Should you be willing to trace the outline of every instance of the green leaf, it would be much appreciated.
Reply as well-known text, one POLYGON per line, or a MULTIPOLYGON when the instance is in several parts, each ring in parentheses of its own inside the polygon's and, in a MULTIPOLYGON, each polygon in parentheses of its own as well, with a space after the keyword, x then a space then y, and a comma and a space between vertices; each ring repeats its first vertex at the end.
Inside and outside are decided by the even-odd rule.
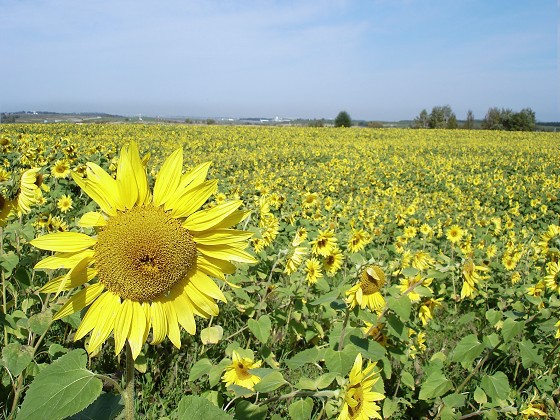
MULTIPOLYGON (((258 406, 248 401, 244 400, 238 403, 235 408, 235 420, 261 420, 266 418, 267 410, 267 406, 258 406)), ((203 416, 199 418, 206 419, 214 419, 211 417, 203 416)))
POLYGON ((315 382, 311 379, 306 377, 300 377, 298 381, 295 385, 296 388, 302 390, 316 390, 316 386, 315 382))
POLYGON ((33 359, 34 353, 33 347, 19 344, 21 343, 9 343, 2 351, 2 360, 5 367, 9 370, 12 375, 16 377, 23 372, 33 359))
POLYGON ((495 324, 503 318, 503 314, 501 311, 493 310, 495 309, 491 309, 486 311, 485 316, 488 321, 489 321, 490 325, 494 326, 495 324))
POLYGON ((419 272, 419 270, 413 267, 407 267, 402 270, 402 272, 403 276, 412 278, 412 277, 416 276, 419 272))
POLYGON ((516 321, 511 318, 507 318, 504 322, 502 328, 502 335, 504 339, 505 343, 507 343, 522 332, 524 328, 524 322, 520 322, 516 321))
POLYGON ((407 295, 396 298, 392 297, 388 298, 387 303, 388 307, 394 311, 398 315, 401 320, 406 321, 409 319, 412 305, 409 297, 407 295))
POLYGON ((14 268, 16 267, 19 262, 19 257, 12 251, 7 252, 7 253, 0 255, 0 265, 3 269, 4 272, 9 276, 14 268))
POLYGON ((288 407, 289 415, 292 420, 309 420, 311 417, 313 406, 313 402, 311 398, 307 397, 307 398, 298 400, 294 402, 288 407))
POLYGON ((308 363, 315 363, 318 361, 319 353, 318 349, 316 347, 312 347, 312 348, 302 351, 298 353, 293 357, 285 362, 288 368, 293 370, 303 366, 308 363))
POLYGON ((274 371, 262 377, 260 382, 255 385, 255 390, 258 392, 270 392, 275 390, 287 383, 283 376, 281 372, 277 371, 274 371))
POLYGON ((267 315, 262 315, 258 320, 250 319, 248 321, 248 326, 250 330, 257 339, 263 344, 267 342, 270 336, 271 330, 271 318, 267 315))
POLYGON ((453 387, 452 382, 445 377, 442 372, 438 371, 434 371, 429 375, 421 386, 419 397, 420 400, 426 400, 435 398, 443 395, 447 392, 453 387))
POLYGON ((319 390, 322 389, 329 387, 330 385, 333 381, 338 375, 337 374, 333 372, 323 374, 314 380, 315 386, 315 388, 319 390))
POLYGON ((453 393, 452 393, 443 398, 443 402, 449 407, 455 408, 464 406, 465 402, 465 396, 461 394, 453 393))
POLYGON ((202 343, 206 345, 209 344, 216 344, 222 339, 223 335, 223 328, 220 326, 213 326, 204 329, 200 331, 200 338, 202 343))
POLYGON ((330 292, 321 295, 320 297, 313 301, 309 303, 310 305, 314 306, 326 303, 330 303, 337 299, 340 293, 340 291, 335 289, 330 292))
POLYGON ((472 334, 462 338, 455 348, 451 357, 451 361, 456 362, 461 362, 462 367, 466 369, 471 366, 473 361, 483 352, 484 348, 484 344, 480 343, 477 338, 476 334, 472 334))
POLYGON ((339 374, 344 377, 351 369, 355 359, 355 353, 353 356, 346 348, 342 351, 337 351, 330 349, 325 352, 325 361, 326 365, 330 372, 334 372, 339 374))
POLYGON ((123 409, 124 407, 121 396, 107 393, 102 393, 94 402, 85 409, 78 413, 68 418, 67 420, 110 420, 116 418, 123 409))
POLYGON ((510 387, 507 376, 503 372, 499 371, 492 375, 486 375, 482 378, 481 382, 481 386, 488 396, 495 400, 504 400, 507 398, 510 391, 510 387))
POLYGON ((520 354, 522 359, 522 364, 524 368, 528 368, 535 364, 539 366, 544 366, 544 361, 542 355, 538 355, 538 350, 532 342, 533 341, 524 339, 519 343, 520 354))
POLYGON ((51 310, 46 310, 46 311, 36 314, 30 317, 28 321, 28 326, 29 330, 38 335, 43 335, 48 329, 52 321, 53 316, 51 310))
POLYGON ((402 372, 401 373, 401 380, 403 383, 405 385, 411 389, 414 390, 415 388, 415 382, 413 376, 408 372, 404 371, 402 372))
POLYGON ((194 381, 198 379, 204 375, 204 374, 208 374, 209 370, 212 366, 212 364, 210 360, 206 358, 199 360, 191 367, 191 368, 188 381, 194 381))
POLYGON ((383 403, 383 407, 382 412, 383 414, 383 418, 388 418, 392 415, 397 411, 399 406, 398 402, 393 400, 389 398, 386 398, 383 403))
POLYGON ((84 350, 79 349, 62 356, 44 369, 37 375, 27 391, 17 420, 48 418, 52 420, 64 419, 84 409, 97 399, 102 390, 102 381, 96 377, 94 373, 86 369, 87 355, 84 350))
POLYGON ((473 396, 475 401, 480 404, 484 404, 487 403, 487 397, 485 393, 480 387, 476 387, 475 391, 473 396))
POLYGON ((225 412, 205 398, 193 395, 182 397, 177 408, 173 413, 173 417, 179 419, 184 419, 188 418, 197 419, 202 419, 211 418, 217 420, 231 420, 231 417, 225 412))

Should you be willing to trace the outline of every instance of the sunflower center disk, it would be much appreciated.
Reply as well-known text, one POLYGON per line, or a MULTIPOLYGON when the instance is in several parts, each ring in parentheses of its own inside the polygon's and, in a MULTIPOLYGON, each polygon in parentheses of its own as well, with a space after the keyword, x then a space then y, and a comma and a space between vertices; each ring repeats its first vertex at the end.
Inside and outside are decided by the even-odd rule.
POLYGON ((106 226, 99 232, 97 244, 94 249, 99 281, 110 291, 125 299, 140 302, 149 302, 164 295, 179 281, 185 278, 189 269, 194 266, 196 259, 196 245, 191 234, 183 228, 178 220, 173 218, 158 207, 150 206, 138 206, 109 219, 106 226))
POLYGON ((360 286, 364 295, 369 295, 379 291, 383 286, 385 282, 385 277, 383 272, 375 267, 369 267, 363 271, 360 275, 360 286), (374 276, 367 272, 369 270, 374 276))

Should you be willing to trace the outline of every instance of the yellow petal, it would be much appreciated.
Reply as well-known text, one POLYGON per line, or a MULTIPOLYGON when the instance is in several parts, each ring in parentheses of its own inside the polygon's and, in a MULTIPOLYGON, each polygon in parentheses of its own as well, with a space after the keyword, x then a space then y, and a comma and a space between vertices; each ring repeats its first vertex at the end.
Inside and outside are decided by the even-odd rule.
MULTIPOLYGON (((105 302, 111 299, 111 292, 105 292, 95 299, 87 311, 78 328, 76 331, 74 340, 76 341, 82 338, 93 329, 96 325, 99 319, 105 311, 105 302)), ((99 285, 100 283, 96 283, 99 285)), ((91 287, 96 285, 92 285, 91 287)))
POLYGON ((78 226, 91 228, 100 226, 104 226, 107 224, 107 220, 103 216, 101 213, 95 212, 87 212, 79 219, 78 226))
POLYGON ((121 302, 120 297, 110 292, 107 292, 108 297, 105 302, 102 315, 98 319, 95 327, 92 332, 88 345, 88 352, 91 353, 96 351, 108 338, 114 329, 116 317, 120 310, 121 302))
POLYGON ((95 300, 97 299, 104 289, 103 285, 101 283, 97 283, 83 289, 70 298, 57 313, 53 318, 53 320, 57 320, 81 310, 91 304, 95 300))
POLYGON ((195 321, 191 302, 184 294, 180 293, 172 293, 170 298, 176 313, 178 321, 181 325, 189 334, 194 335, 196 332, 196 325, 195 321))
POLYGON ((219 312, 218 306, 214 300, 207 295, 199 291, 193 284, 189 283, 184 287, 184 292, 190 299, 194 305, 198 306, 201 310, 209 315, 214 316, 218 316, 219 312))
POLYGON ((30 242, 32 245, 40 249, 61 252, 78 252, 86 249, 94 245, 98 240, 82 233, 74 232, 58 232, 56 233, 49 234, 36 238, 30 242))
POLYGON ((253 236, 252 232, 233 229, 213 229, 208 231, 202 232, 192 232, 196 243, 207 245, 211 245, 228 244, 230 243, 246 241, 253 236))
POLYGON ((244 211, 236 210, 214 226, 213 229, 221 229, 233 227, 237 226, 240 222, 247 218, 250 214, 250 211, 244 211))
MULTIPOLYGON (((129 146, 126 145, 122 147, 118 162, 116 179, 119 193, 126 208, 130 209, 136 204, 138 197, 138 189, 133 168, 129 156, 129 146)), ((117 353, 118 354, 120 352, 120 348, 117 353)))
POLYGON ((165 210, 172 209, 171 215, 176 218, 181 218, 189 216, 196 211, 207 201, 209 197, 217 191, 217 180, 210 180, 193 187, 185 190, 182 196, 175 200, 169 200, 165 206, 165 210))
POLYGON ((150 313, 151 317, 151 323, 153 331, 153 338, 151 344, 159 344, 164 340, 168 333, 167 328, 167 321, 163 307, 162 303, 159 301, 153 301, 151 304, 151 309, 150 313))
POLYGON ((133 357, 135 360, 141 352, 143 346, 147 325, 146 313, 139 302, 132 302, 133 310, 132 324, 130 329, 128 341, 130 345, 133 357))
POLYGON ((183 226, 190 231, 196 231, 198 232, 213 228, 215 226, 238 208, 242 203, 241 199, 233 201, 216 206, 208 210, 199 211, 188 217, 183 226))
POLYGON ((156 206, 162 206, 175 192, 181 179, 181 174, 183 162, 183 152, 182 148, 178 148, 166 159, 159 172, 154 186, 153 197, 153 201, 156 206))
POLYGON ((213 298, 221 301, 226 302, 227 301, 225 297, 219 287, 205 274, 200 271, 194 271, 189 277, 189 282, 193 284, 200 292, 213 298))
POLYGON ((111 206, 113 208, 117 210, 124 210, 124 203, 119 193, 119 188, 117 184, 117 181, 102 168, 98 165, 92 162, 87 162, 87 179, 89 183, 89 186, 99 192, 111 206))
POLYGON ((209 257, 230 261, 244 262, 249 263, 256 263, 257 261, 254 257, 247 252, 239 249, 235 247, 227 245, 214 246, 204 245, 198 245, 197 249, 205 255, 209 257))
POLYGON ((81 261, 85 258, 91 258, 95 251, 87 249, 76 253, 57 253, 51 256, 47 257, 40 261, 35 265, 34 269, 58 269, 63 268, 70 269, 77 265, 81 261))
POLYGON ((88 180, 73 172, 71 174, 73 179, 87 195, 95 201, 100 207, 102 211, 106 214, 110 216, 116 216, 116 209, 110 201, 104 196, 102 191, 97 188, 88 180))
POLYGON ((179 184, 180 189, 186 188, 188 186, 195 186, 200 184, 206 179, 209 168, 211 166, 211 162, 205 162, 200 164, 182 176, 181 179, 180 186, 179 184))
POLYGON ((201 254, 197 256, 197 269, 199 269, 210 276, 225 280, 225 274, 231 274, 235 272, 236 268, 233 264, 228 261, 212 258, 201 254))
POLYGON ((178 348, 182 347, 181 346, 180 331, 178 325, 177 316, 173 304, 169 301, 163 302, 163 307, 167 321, 167 326, 168 334, 170 341, 178 348))
MULTIPOLYGON (((136 205, 142 205, 146 204, 151 200, 146 172, 143 161, 140 158, 138 147, 135 141, 131 141, 127 150, 128 157, 134 176, 137 187, 138 195, 136 205)), ((150 158, 148 154, 146 158, 150 158)))
POLYGON ((133 312, 132 303, 129 299, 125 299, 121 304, 117 315, 115 321, 114 331, 115 349, 115 354, 118 355, 121 351, 129 335, 132 322, 133 312))

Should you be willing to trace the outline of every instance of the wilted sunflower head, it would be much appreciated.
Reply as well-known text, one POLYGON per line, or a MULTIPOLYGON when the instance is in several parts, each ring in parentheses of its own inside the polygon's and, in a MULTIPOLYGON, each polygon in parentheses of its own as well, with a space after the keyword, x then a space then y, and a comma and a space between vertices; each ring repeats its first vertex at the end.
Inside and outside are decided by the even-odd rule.
POLYGON ((364 295, 372 294, 381 290, 385 283, 385 275, 383 271, 379 266, 375 265, 369 265, 362 268, 358 276, 359 280, 360 286, 364 295))

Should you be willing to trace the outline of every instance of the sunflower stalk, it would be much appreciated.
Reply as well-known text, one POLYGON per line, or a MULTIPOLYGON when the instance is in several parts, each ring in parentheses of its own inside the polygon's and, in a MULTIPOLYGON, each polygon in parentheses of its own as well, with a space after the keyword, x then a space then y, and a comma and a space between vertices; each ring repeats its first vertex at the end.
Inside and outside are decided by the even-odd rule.
POLYGON ((134 360, 129 342, 127 340, 126 345, 126 359, 125 382, 124 396, 125 410, 125 420, 134 420, 135 416, 134 389, 134 377, 135 371, 134 364, 134 360))

